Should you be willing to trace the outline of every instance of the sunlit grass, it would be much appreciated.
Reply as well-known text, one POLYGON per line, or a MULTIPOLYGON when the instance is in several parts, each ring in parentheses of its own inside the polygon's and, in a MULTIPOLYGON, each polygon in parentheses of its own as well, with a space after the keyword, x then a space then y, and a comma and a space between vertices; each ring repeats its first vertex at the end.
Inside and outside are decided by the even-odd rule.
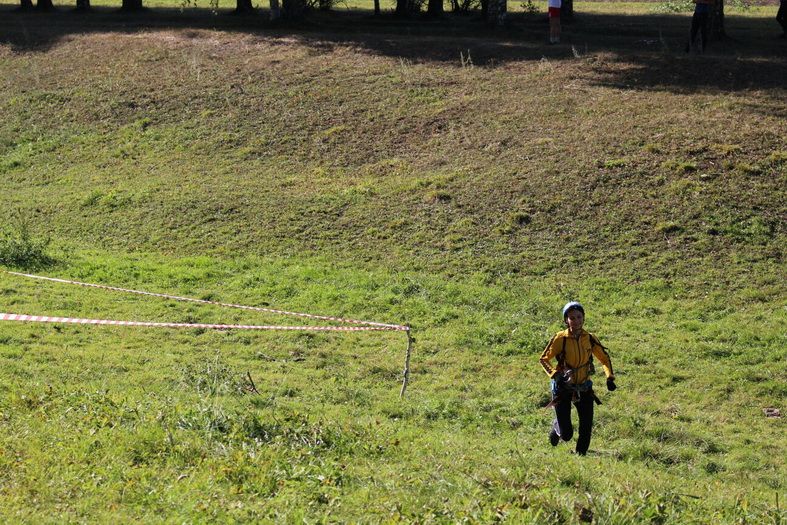
MULTIPOLYGON (((0 323, 0 522, 453 522, 573 523, 592 515, 598 523, 783 523, 786 440, 781 419, 766 417, 765 408, 785 408, 784 182, 786 169, 784 59, 762 16, 731 17, 729 30, 745 36, 718 43, 703 57, 681 52, 689 16, 621 15, 624 6, 582 3, 562 46, 545 46, 542 17, 519 17, 503 32, 491 32, 471 17, 436 22, 317 14, 304 30, 206 13, 135 15, 133 28, 122 14, 3 13, 0 25, 0 253, 6 266, 71 279, 212 300, 412 325, 416 340, 407 397, 399 399, 406 339, 402 333, 337 334, 229 332, 0 323), (602 396, 590 456, 581 459, 548 444, 547 380, 536 359, 560 324, 559 307, 571 298, 586 304, 588 326, 610 349, 620 389, 602 396)), ((297 324, 299 319, 30 281, 0 272, 0 312, 148 321, 297 324)))
MULTIPOLYGON (((580 506, 624 522, 646 512, 661 513, 668 522, 714 515, 721 522, 777 515, 771 495, 780 489, 785 442, 777 421, 763 418, 763 403, 785 399, 783 371, 766 372, 761 363, 776 362, 785 339, 768 327, 786 321, 772 318, 766 304, 745 299, 748 291, 726 296, 723 306, 715 296, 691 298, 684 290, 655 280, 632 286, 609 280, 573 280, 572 293, 586 301, 589 326, 612 348, 621 388, 616 394, 603 394, 591 456, 583 461, 547 447, 545 433, 550 417, 542 408, 545 381, 536 361, 541 344, 557 325, 554 315, 564 297, 563 277, 509 281, 503 286, 485 286, 471 278, 449 283, 439 277, 409 272, 364 272, 320 261, 176 259, 146 256, 124 257, 72 254, 70 263, 51 267, 48 274, 219 300, 413 323, 417 340, 408 395, 397 399, 405 340, 397 333, 339 334, 244 333, 7 324, 2 327, 4 459, 24 467, 6 470, 5 517, 21 511, 32 519, 56 505, 71 520, 81 515, 141 517, 154 510, 166 516, 205 517, 214 512, 235 519, 323 514, 331 510, 346 518, 439 515, 487 520, 503 507, 509 519, 540 521, 546 513, 570 518, 580 506), (745 511, 732 502, 743 497, 753 505, 745 511), (46 471, 52 481, 43 485, 36 480, 46 471), (712 495, 697 487, 713 484, 712 495), (748 349, 757 340, 756 358, 748 349)), ((0 279, 4 308, 20 312, 184 321, 273 322, 270 316, 31 281, 3 274, 0 279)))

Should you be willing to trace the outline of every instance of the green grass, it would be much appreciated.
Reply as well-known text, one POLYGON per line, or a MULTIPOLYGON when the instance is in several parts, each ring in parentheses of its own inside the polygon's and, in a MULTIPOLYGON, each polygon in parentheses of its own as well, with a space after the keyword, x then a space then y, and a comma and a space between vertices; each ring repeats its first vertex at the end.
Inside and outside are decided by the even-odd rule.
MULTIPOLYGON (((783 429, 779 420, 765 419, 761 408, 784 401, 784 371, 769 366, 780 361, 785 337, 769 327, 784 322, 784 314, 770 311, 780 288, 752 287, 732 296, 719 291, 707 295, 656 279, 633 285, 601 278, 572 283, 570 293, 561 277, 488 284, 481 275, 452 282, 435 275, 390 271, 361 271, 323 260, 284 261, 246 258, 223 262, 207 258, 107 257, 88 252, 50 270, 57 275, 229 301, 411 322, 418 340, 407 398, 397 399, 405 342, 401 333, 352 335, 181 331, 60 326, 3 325, 3 387, 2 406, 5 516, 36 521, 56 507, 70 520, 151 519, 156 515, 193 520, 335 516, 339 519, 388 519, 400 513, 406 519, 492 519, 497 512, 512 520, 574 519, 576 505, 590 509, 602 521, 624 523, 654 512, 668 522, 731 522, 740 518, 777 520, 774 493, 783 491, 783 429), (613 350, 621 388, 614 394, 603 394, 591 456, 581 460, 546 445, 545 382, 535 360, 546 337, 557 328, 555 308, 568 296, 584 297, 591 326, 613 350), (247 371, 260 394, 248 393, 247 371)), ((277 322, 268 317, 30 281, 6 275, 2 276, 3 302, 16 312, 184 321, 277 322)))
MULTIPOLYGON (((642 4, 634 17, 609 4, 587 3, 588 12, 566 29, 564 46, 544 47, 547 27, 536 17, 518 16, 499 34, 471 19, 399 22, 352 13, 316 16, 299 28, 200 12, 158 12, 126 17, 100 10, 88 17, 3 11, 0 26, 0 257, 6 268, 33 268, 47 275, 200 298, 412 325, 416 341, 407 396, 398 399, 406 340, 402 333, 333 334, 224 332, 1 323, 0 337, 0 522, 447 522, 575 523, 592 516, 597 523, 784 523, 786 436, 782 419, 764 417, 763 408, 785 408, 784 186, 787 152, 784 46, 770 36, 772 20, 750 13, 728 18, 730 41, 714 43, 705 57, 680 53, 688 18, 655 14, 642 4), (568 299, 580 299, 588 310, 588 327, 610 348, 620 389, 602 394, 590 456, 582 459, 548 445, 547 381, 536 359, 559 325, 559 309, 568 299)), ((1 273, 0 312, 156 321, 295 324, 298 320, 32 281, 1 273)))

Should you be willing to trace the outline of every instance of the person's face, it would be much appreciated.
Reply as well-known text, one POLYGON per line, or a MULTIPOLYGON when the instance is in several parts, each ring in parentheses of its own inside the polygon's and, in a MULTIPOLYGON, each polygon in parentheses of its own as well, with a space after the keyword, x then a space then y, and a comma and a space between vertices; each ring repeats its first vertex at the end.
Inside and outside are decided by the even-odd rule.
POLYGON ((568 313, 566 317, 566 323, 573 334, 578 331, 582 328, 584 321, 584 316, 582 312, 576 309, 571 309, 568 313))

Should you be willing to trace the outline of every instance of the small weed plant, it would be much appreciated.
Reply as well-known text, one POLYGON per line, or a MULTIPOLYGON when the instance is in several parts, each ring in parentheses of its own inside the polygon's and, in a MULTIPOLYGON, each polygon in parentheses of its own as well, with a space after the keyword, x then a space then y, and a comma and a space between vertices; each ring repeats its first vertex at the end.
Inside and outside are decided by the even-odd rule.
POLYGON ((540 10, 536 4, 531 0, 526 1, 521 3, 521 8, 524 13, 528 15, 534 15, 539 14, 540 10))
POLYGON ((477 10, 481 8, 481 4, 480 0, 451 0, 450 4, 453 12, 458 13, 468 13, 472 11, 477 10))
POLYGON ((664 13, 678 13, 691 12, 694 8, 694 3, 690 0, 667 0, 658 3, 654 7, 654 11, 664 13))
POLYGON ((220 395, 226 395, 241 394, 249 390, 249 381, 240 372, 233 369, 218 352, 212 359, 199 363, 189 363, 182 367, 180 383, 183 387, 194 389, 201 397, 214 397, 220 395))
POLYGON ((26 220, 18 218, 11 227, 0 230, 0 264, 21 269, 34 269, 44 267, 50 264, 54 261, 47 253, 50 242, 50 238, 37 238, 32 234, 29 224, 26 220))

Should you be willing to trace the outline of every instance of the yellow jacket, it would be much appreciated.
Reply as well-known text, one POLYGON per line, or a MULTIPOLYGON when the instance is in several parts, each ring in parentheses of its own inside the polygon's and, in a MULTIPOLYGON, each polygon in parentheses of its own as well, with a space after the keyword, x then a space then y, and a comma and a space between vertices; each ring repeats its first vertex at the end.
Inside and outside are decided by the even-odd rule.
POLYGON ((574 369, 572 384, 581 384, 588 380, 590 373, 589 366, 592 356, 596 357, 602 365, 607 378, 615 378, 610 357, 605 348, 599 342, 597 338, 585 330, 581 330, 579 338, 572 337, 567 329, 556 334, 547 345, 540 358, 540 362, 547 374, 552 378, 557 372, 574 369), (551 364, 552 359, 557 359, 557 366, 553 368, 551 364))

